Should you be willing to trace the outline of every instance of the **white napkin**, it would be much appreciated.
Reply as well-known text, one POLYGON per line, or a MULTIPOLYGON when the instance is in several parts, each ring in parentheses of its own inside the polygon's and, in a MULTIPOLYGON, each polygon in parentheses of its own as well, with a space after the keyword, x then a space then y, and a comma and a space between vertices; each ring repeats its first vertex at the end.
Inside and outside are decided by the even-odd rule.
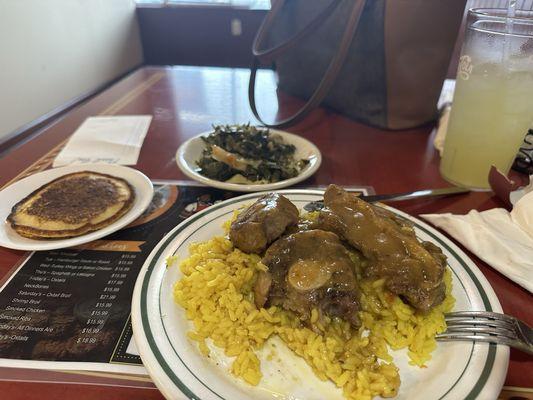
POLYGON ((152 118, 150 115, 136 115, 134 116, 104 116, 87 118, 84 122, 73 134, 66 145, 55 159, 53 165, 55 167, 66 165, 98 163, 129 165, 136 165, 142 145, 152 118))
POLYGON ((529 176, 529 184, 516 190, 511 192, 509 195, 509 199, 512 205, 514 206, 522 197, 531 192, 533 192, 533 174, 529 176))
POLYGON ((436 133, 434 137, 433 143, 434 147, 439 153, 442 158, 444 150, 444 144, 449 122, 449 118, 451 111, 451 105, 447 104, 449 105, 445 105, 441 112, 437 127, 436 128, 436 133))
POLYGON ((448 123, 456 82, 454 79, 446 79, 443 84, 440 96, 437 105, 438 110, 440 110, 440 117, 436 128, 434 128, 435 133, 434 140, 434 146, 442 158, 445 137, 447 131, 448 123))
POLYGON ((518 200, 510 214, 506 209, 498 208, 480 212, 473 210, 466 215, 442 214, 425 214, 420 216, 436 226, 444 230, 481 259, 507 277, 533 293, 533 191, 526 194, 518 200))

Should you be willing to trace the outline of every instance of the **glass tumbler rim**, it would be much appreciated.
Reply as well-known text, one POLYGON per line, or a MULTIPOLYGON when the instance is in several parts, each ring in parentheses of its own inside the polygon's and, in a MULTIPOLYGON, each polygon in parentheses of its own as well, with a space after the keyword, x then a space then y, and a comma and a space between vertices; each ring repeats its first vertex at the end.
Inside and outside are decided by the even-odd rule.
MULTIPOLYGON (((507 14, 507 9, 505 8, 476 7, 468 9, 468 14, 473 16, 489 18, 496 21, 501 21, 503 22, 508 19, 507 14)), ((514 21, 529 22, 533 23, 533 10, 516 9, 516 12, 520 14, 509 18, 514 21)))
POLYGON ((520 26, 531 26, 532 30, 531 33, 527 32, 514 33, 506 32, 503 30, 493 29, 485 27, 481 30, 498 34, 503 34, 513 36, 529 37, 533 38, 533 10, 527 10, 517 9, 515 17, 507 17, 507 8, 497 8, 477 7, 468 9, 468 20, 474 19, 479 21, 494 22, 502 25, 503 27, 509 21, 520 26))

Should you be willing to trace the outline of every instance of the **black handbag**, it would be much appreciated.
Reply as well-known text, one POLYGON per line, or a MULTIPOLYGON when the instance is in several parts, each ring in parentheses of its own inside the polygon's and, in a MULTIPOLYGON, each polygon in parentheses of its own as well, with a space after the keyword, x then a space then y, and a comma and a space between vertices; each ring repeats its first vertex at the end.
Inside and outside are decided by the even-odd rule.
POLYGON ((448 67, 467 0, 277 0, 257 33, 253 46, 254 59, 249 84, 249 101, 254 114, 265 126, 281 128, 300 122, 316 107, 321 104, 361 122, 381 128, 394 129, 410 128, 434 120, 437 115, 437 102, 448 67), (274 62, 279 79, 279 89, 306 100, 306 104, 296 113, 283 121, 268 124, 260 118, 255 102, 255 76, 259 65, 274 62))

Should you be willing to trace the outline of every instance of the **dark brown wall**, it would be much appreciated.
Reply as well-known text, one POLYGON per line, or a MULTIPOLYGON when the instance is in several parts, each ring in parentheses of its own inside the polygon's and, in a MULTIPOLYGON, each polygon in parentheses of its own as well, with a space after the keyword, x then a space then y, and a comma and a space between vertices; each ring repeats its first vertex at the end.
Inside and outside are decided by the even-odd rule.
POLYGON ((251 48, 254 36, 266 13, 266 10, 257 10, 237 9, 225 7, 188 7, 137 8, 143 48, 145 63, 151 65, 167 65, 172 64, 240 67, 249 67, 251 62, 251 48), (242 27, 242 32, 240 36, 233 36, 231 32, 231 23, 232 19, 240 19, 242 27))

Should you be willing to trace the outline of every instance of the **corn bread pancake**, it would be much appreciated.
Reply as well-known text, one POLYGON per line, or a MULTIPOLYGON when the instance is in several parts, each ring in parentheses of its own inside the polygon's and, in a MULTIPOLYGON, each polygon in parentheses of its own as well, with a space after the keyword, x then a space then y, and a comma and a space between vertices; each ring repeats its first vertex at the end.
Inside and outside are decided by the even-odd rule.
POLYGON ((83 171, 65 175, 50 182, 41 187, 16 204, 7 219, 13 229, 22 236, 33 239, 53 239, 75 237, 100 229, 114 222, 131 209, 135 198, 135 193, 133 187, 123 179, 108 175, 89 171, 83 171))

